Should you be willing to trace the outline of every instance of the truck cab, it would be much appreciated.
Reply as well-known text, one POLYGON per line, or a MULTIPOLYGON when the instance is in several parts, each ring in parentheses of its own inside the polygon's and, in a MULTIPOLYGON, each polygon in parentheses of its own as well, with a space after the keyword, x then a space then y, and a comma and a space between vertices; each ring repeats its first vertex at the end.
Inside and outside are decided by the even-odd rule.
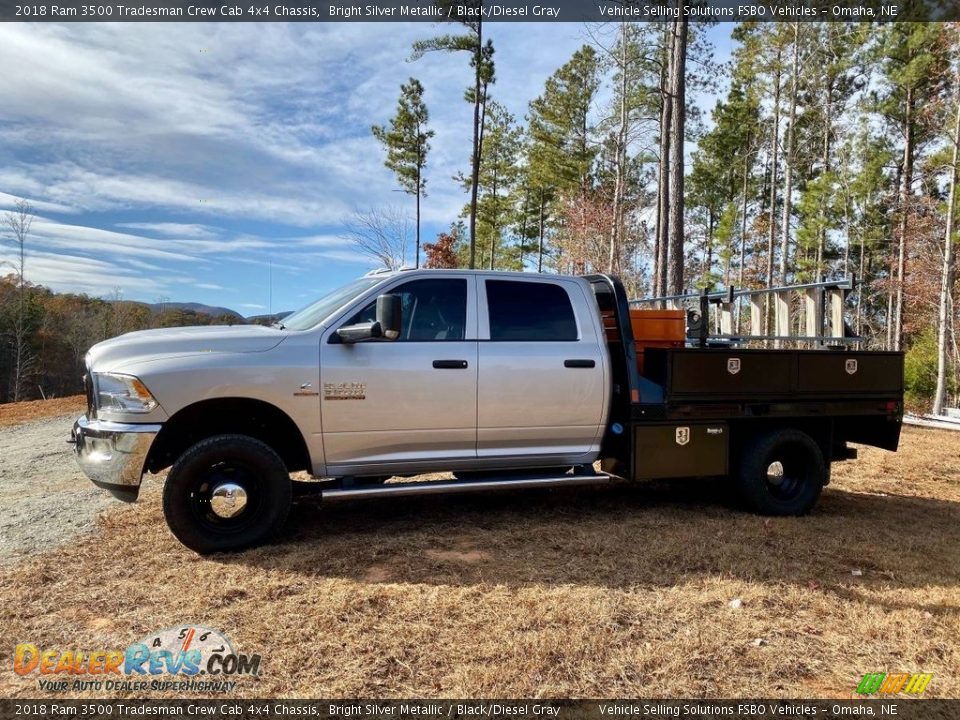
POLYGON ((318 331, 324 475, 374 475, 424 472, 440 467, 457 470, 575 465, 593 462, 598 456, 609 400, 609 370, 602 329, 589 284, 578 278, 456 271, 413 271, 397 273, 330 319, 318 331), (351 342, 342 330, 375 322, 378 297, 385 294, 399 298, 400 324, 395 337, 378 336, 351 342))

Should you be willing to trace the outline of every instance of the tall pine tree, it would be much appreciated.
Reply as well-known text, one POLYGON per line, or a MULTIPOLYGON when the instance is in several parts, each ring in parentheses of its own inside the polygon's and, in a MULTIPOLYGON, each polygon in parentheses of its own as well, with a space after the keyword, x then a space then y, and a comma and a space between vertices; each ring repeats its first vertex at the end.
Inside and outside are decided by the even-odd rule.
POLYGON ((388 126, 372 126, 372 134, 383 144, 387 151, 386 166, 394 172, 403 191, 416 197, 416 267, 420 267, 421 229, 421 198, 426 196, 424 172, 430 147, 429 141, 435 133, 428 129, 429 114, 423 99, 424 88, 417 79, 412 78, 402 86, 396 113, 388 126))

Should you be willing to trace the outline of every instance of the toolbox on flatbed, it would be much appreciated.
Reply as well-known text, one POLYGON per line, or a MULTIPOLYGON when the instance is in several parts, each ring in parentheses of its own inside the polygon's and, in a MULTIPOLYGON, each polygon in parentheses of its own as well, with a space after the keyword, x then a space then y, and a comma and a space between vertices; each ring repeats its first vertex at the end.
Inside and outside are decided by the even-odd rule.
POLYGON ((783 396, 799 399, 850 397, 884 397, 901 394, 903 387, 903 355, 895 352, 835 350, 777 350, 722 348, 684 348, 680 349, 646 348, 644 376, 662 386, 668 399, 681 399, 693 396, 712 399, 735 399, 754 400, 758 398, 783 396))

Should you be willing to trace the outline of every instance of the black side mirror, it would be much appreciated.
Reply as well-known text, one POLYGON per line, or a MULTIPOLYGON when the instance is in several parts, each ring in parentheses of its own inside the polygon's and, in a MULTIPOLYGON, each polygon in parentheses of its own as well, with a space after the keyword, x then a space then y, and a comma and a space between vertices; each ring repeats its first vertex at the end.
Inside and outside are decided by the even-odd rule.
POLYGON ((344 343, 353 343, 373 338, 378 338, 383 335, 379 321, 363 323, 341 327, 336 332, 337 337, 344 343))
POLYGON ((395 340, 400 336, 402 324, 402 304, 400 295, 385 294, 378 296, 376 304, 376 325, 378 325, 383 337, 388 340, 395 340))

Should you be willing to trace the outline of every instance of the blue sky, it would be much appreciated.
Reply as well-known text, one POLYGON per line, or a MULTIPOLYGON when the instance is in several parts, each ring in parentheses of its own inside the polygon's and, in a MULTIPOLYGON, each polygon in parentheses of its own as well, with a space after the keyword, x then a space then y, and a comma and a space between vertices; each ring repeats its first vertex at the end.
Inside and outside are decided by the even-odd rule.
MULTIPOLYGON (((468 167, 471 107, 461 98, 471 78, 466 56, 437 54, 408 63, 412 41, 456 28, 417 23, 259 24, 4 24, 0 26, 0 210, 9 209, 17 197, 27 197, 37 212, 28 244, 26 279, 59 290, 154 302, 159 298, 227 306, 248 315, 292 309, 375 266, 342 238, 343 222, 354 210, 389 205, 412 209, 412 197, 400 193, 368 128, 392 116, 400 83, 412 75, 422 80, 435 134, 429 164, 423 235, 428 240, 457 217, 467 197, 452 176, 468 167)), ((485 26, 495 43, 498 81, 492 94, 520 118, 546 78, 589 38, 582 24, 500 23, 485 26)), ((731 24, 711 29, 720 60, 727 56, 731 24)), ((0 247, 0 262, 13 259, 7 242, 0 247)))

